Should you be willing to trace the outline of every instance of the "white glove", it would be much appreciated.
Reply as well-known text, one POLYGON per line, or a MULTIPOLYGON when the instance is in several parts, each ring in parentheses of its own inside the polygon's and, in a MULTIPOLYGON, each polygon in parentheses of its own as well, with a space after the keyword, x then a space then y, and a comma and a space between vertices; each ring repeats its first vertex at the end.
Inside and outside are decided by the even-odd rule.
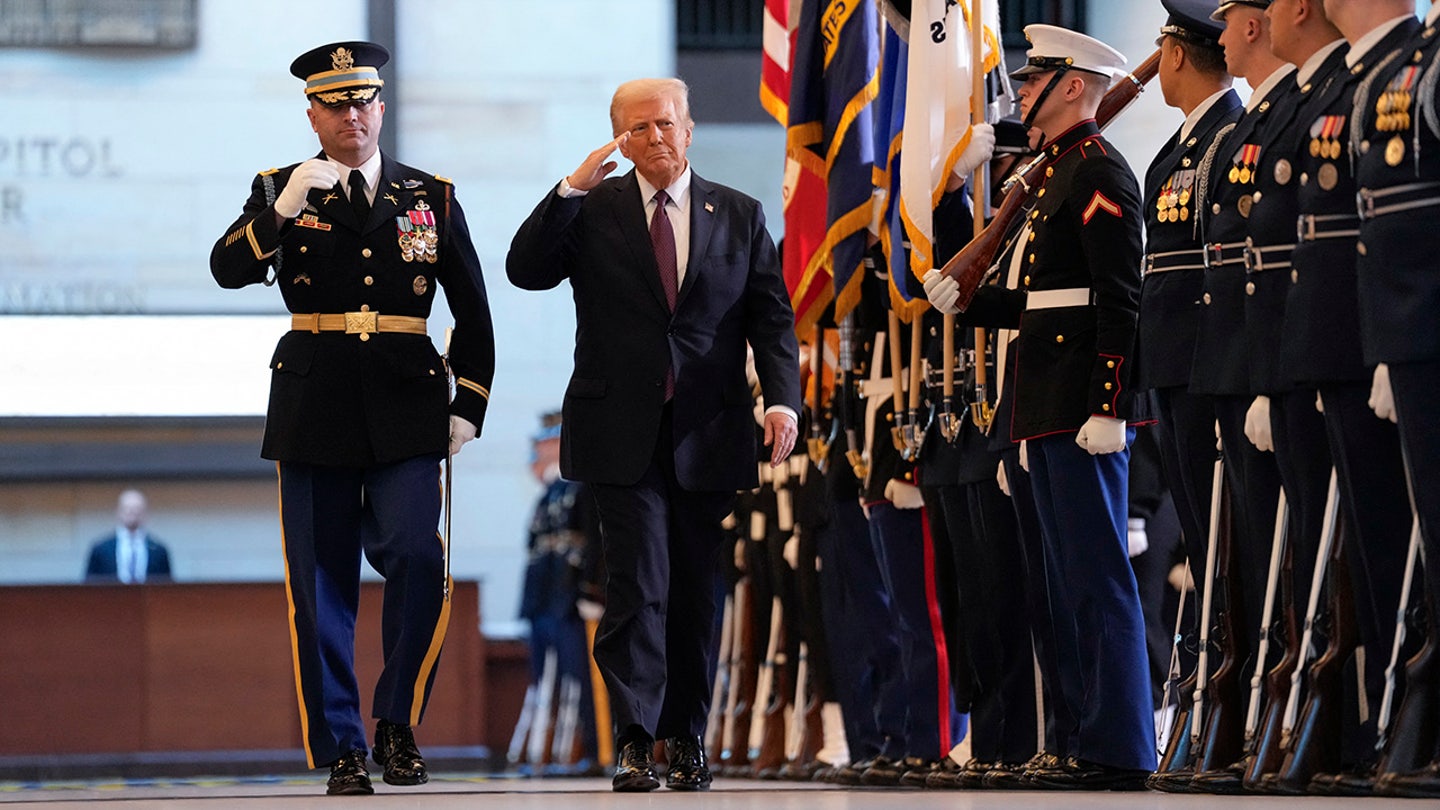
POLYGON ((1393 392, 1387 363, 1381 363, 1375 368, 1368 405, 1373 410, 1377 417, 1396 423, 1398 419, 1394 404, 1393 392))
POLYGON ((1183 590, 1193 592, 1194 588, 1194 581, 1188 565, 1182 562, 1175 565, 1171 568, 1167 575, 1167 581, 1174 590, 1179 591, 1183 590))
POLYGON ((944 314, 958 314, 960 310, 955 304, 959 297, 959 291, 958 282, 932 268, 925 276, 923 283, 927 298, 932 306, 944 314))
POLYGON ((1077 444, 1092 455, 1114 453, 1123 450, 1126 445, 1126 420, 1092 415, 1080 429, 1075 440, 1077 444))
POLYGON ((1003 460, 997 466, 996 480, 1000 489, 1005 495, 1010 496, 1011 492, 1005 467, 1003 460))
POLYGON ((1245 419, 1244 433, 1256 448, 1263 452, 1274 452, 1270 413, 1270 397, 1261 395, 1256 397, 1247 411, 1245 419))
POLYGON ((920 489, 913 485, 897 479, 892 479, 885 484, 884 496, 898 509, 917 509, 923 507, 923 497, 920 489))
POLYGON ((746 540, 742 539, 736 542, 733 552, 733 559, 736 569, 743 572, 747 570, 745 555, 745 546, 746 540))
POLYGON ((455 415, 450 415, 450 437, 449 452, 451 456, 458 454, 463 445, 476 437, 477 429, 474 424, 462 417, 455 415))
POLYGON ((1323 402, 1323 398, 1319 391, 1317 391, 1315 405, 1317 412, 1321 414, 1325 414, 1325 408, 1323 402))
POLYGON ((1021 469, 1028 473, 1030 471, 1028 455, 1028 440, 1022 440, 1020 444, 1019 453, 1019 465, 1021 469))
POLYGON ((577 600, 576 605, 579 616, 585 621, 599 621, 604 612, 604 606, 601 604, 588 599, 581 598, 577 600))
POLYGON ((339 172, 332 162, 319 158, 312 158, 297 166, 275 201, 275 211, 283 218, 289 219, 298 216, 303 208, 309 191, 313 189, 328 189, 338 184, 340 179, 339 172))
POLYGON ((1129 518, 1127 522, 1127 553, 1129 558, 1134 558, 1145 552, 1148 548, 1148 536, 1146 528, 1146 520, 1142 518, 1129 518))
POLYGON ((798 570, 798 546, 799 544, 798 535, 792 534, 786 541, 783 548, 782 553, 783 558, 791 569, 798 570))
POLYGON ((990 160, 993 154, 996 140, 994 128, 991 124, 982 122, 973 126, 971 140, 956 162, 953 171, 962 178, 967 178, 979 167, 990 160))

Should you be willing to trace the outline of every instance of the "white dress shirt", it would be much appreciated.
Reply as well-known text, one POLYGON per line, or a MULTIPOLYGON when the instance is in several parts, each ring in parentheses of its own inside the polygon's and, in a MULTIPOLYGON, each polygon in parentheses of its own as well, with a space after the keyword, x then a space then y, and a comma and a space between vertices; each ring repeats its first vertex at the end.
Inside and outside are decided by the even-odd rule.
POLYGON ((336 167, 340 175, 340 185, 349 199, 349 177, 352 170, 359 169, 364 179, 367 199, 372 205, 378 190, 378 181, 381 169, 381 153, 377 148, 372 156, 361 165, 357 167, 348 166, 327 155, 327 159, 336 167))

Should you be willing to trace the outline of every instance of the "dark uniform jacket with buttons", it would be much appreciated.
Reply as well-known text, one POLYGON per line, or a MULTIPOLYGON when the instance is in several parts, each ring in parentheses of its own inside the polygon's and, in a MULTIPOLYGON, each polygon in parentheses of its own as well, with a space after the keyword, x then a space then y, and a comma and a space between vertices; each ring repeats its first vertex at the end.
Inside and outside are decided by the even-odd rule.
POLYGON ((1365 93, 1356 96, 1352 132, 1362 140, 1353 147, 1361 206, 1366 212, 1361 221, 1358 262, 1360 318, 1365 364, 1429 362, 1440 358, 1440 222, 1440 130, 1440 29, 1426 27, 1368 79, 1365 93), (1433 202, 1419 207, 1404 207, 1427 199, 1433 202))
POLYGON ((1137 390, 1187 386, 1190 380, 1203 284, 1203 265, 1198 212, 1203 205, 1199 170, 1206 151, 1222 128, 1237 121, 1244 108, 1233 89, 1216 99, 1181 143, 1179 131, 1172 135, 1147 169, 1143 206, 1146 240, 1137 346, 1136 385, 1137 390))
POLYGON ((1204 274, 1201 311, 1191 372, 1190 391, 1197 394, 1251 396, 1248 349, 1245 339, 1245 241, 1248 235, 1248 221, 1254 201, 1255 161, 1266 153, 1298 105, 1299 93, 1292 72, 1277 83, 1255 107, 1244 113, 1231 131, 1207 154, 1204 181, 1208 208, 1201 212, 1201 235, 1206 245, 1207 268, 1204 274))
POLYGON ((1366 382, 1371 378, 1361 351, 1356 260, 1358 228, 1355 180, 1349 150, 1349 126, 1355 92, 1367 74, 1419 30, 1420 22, 1411 18, 1395 26, 1323 95, 1304 107, 1291 132, 1306 144, 1298 153, 1300 233, 1292 258, 1291 285, 1287 301, 1281 352, 1282 373, 1295 383, 1366 382), (1326 149, 1311 149, 1311 143, 1334 143, 1326 149))
MULTIPOLYGON (((992 285, 981 286, 967 312, 973 322, 1020 329, 1014 345, 1015 379, 1008 384, 1014 399, 1010 436, 1016 441, 1077 430, 1093 415, 1130 420, 1133 398, 1130 384, 1138 315, 1141 259, 1141 200, 1135 176, 1122 158, 1091 119, 1056 137, 1044 147, 1052 162, 1038 190, 1031 215, 1031 237, 1012 246, 1011 251, 1023 251, 1021 288, 1015 291, 992 285), (1090 305, 1026 310, 1028 293, 1071 289, 1090 290, 1090 305)), ((1006 273, 1013 256, 1006 254, 999 261, 1000 272, 1006 273)))
MULTIPOLYGON (((1343 43, 1324 58, 1307 82, 1299 85, 1297 103, 1286 120, 1281 120, 1282 110, 1271 114, 1271 123, 1280 134, 1271 147, 1261 151, 1252 181, 1254 188, 1248 225, 1249 231, 1244 291, 1245 337, 1251 392, 1257 396, 1283 393, 1294 386, 1281 370, 1280 355, 1286 303, 1291 284, 1292 254, 1296 239, 1299 179, 1296 151, 1309 145, 1295 142, 1295 123, 1310 102, 1323 96, 1334 82, 1345 80, 1344 58, 1349 49, 1343 43)), ((1293 84, 1297 78, 1291 76, 1285 81, 1293 84)))
POLYGON ((574 371, 565 394, 561 457, 562 473, 567 479, 620 486, 635 485, 650 465, 661 425, 667 368, 673 365, 674 389, 672 409, 675 475, 687 490, 729 491, 753 488, 758 484, 751 387, 746 380, 746 345, 753 347, 756 369, 767 406, 785 405, 800 413, 801 397, 793 311, 759 202, 739 192, 691 175, 689 260, 672 314, 662 289, 637 178, 633 170, 622 177, 609 178, 583 196, 562 199, 553 187, 516 232, 507 259, 507 277, 521 289, 550 289, 569 279, 576 307, 574 371))
POLYGON ((378 313, 381 332, 316 331, 296 328, 281 337, 271 361, 272 381, 262 456, 279 461, 362 468, 447 451, 450 413, 482 426, 494 370, 493 329, 480 266, 462 212, 449 182, 383 157, 375 198, 365 223, 359 223, 342 188, 312 189, 299 216, 278 224, 272 200, 286 184, 296 165, 257 175, 243 212, 211 250, 211 272, 222 287, 237 288, 266 281, 270 270, 291 314, 368 313, 355 318, 358 329, 370 313, 378 313), (455 324, 448 357, 458 384, 451 402, 442 360, 427 334, 384 331, 385 316, 429 317, 437 283, 444 286, 455 324), (433 262, 412 252, 407 262, 400 240, 425 239, 425 232, 433 233, 433 262))

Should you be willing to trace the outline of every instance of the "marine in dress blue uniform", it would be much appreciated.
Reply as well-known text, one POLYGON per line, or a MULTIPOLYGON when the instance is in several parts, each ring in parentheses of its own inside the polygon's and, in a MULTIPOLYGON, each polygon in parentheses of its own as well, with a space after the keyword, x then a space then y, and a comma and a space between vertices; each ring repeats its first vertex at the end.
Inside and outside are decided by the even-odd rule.
MULTIPOLYGON (((1059 767, 1033 773, 1034 787, 1139 789, 1156 763, 1145 632, 1135 579, 1127 558, 1127 476, 1132 400, 1130 382, 1139 300, 1141 253, 1141 200, 1135 177, 1113 146, 1101 136, 1093 117, 1104 90, 1126 59, 1100 41, 1053 26, 1030 25, 1025 30, 1032 43, 1019 92, 1027 122, 1043 130, 1051 169, 1036 192, 1029 229, 1000 260, 1000 267, 1016 266, 1023 275, 1018 290, 982 285, 967 313, 995 326, 1020 326, 1015 348, 1014 410, 1008 427, 1012 439, 1024 442, 1047 557, 1054 557, 1057 576, 1049 582, 1052 613, 1073 615, 1078 654, 1060 659, 1080 688, 1064 690, 1075 714, 1074 755, 1059 767)), ((954 308, 954 280, 926 279, 932 305, 954 308)))
POLYGON ((494 366, 493 335, 482 273, 451 182, 396 162, 375 148, 384 110, 377 68, 389 58, 382 46, 348 41, 316 48, 296 59, 290 70, 308 83, 309 115, 325 151, 312 160, 257 175, 241 214, 216 243, 211 255, 211 272, 223 288, 274 283, 292 315, 292 329, 280 339, 271 361, 272 381, 262 455, 278 463, 284 550, 304 750, 311 766, 331 765, 331 793, 369 793, 372 789, 364 761, 368 749, 352 659, 361 552, 386 580, 382 628, 384 667, 375 689, 372 714, 378 721, 374 754, 392 784, 425 782, 426 770, 410 731, 423 717, 449 615, 446 549, 437 530, 441 508, 441 463, 483 423, 494 366), (444 286, 455 324, 448 360, 458 383, 451 400, 445 365, 426 333, 436 285, 444 286))
MULTIPOLYGON (((1429 616, 1427 646, 1440 644, 1440 442, 1440 387, 1434 385, 1440 374, 1440 273, 1434 260, 1440 245, 1435 223, 1436 206, 1440 206, 1440 40, 1440 5, 1428 12, 1423 29, 1367 81, 1365 89, 1355 96, 1352 137, 1361 221, 1357 249, 1361 335, 1366 364, 1375 364, 1371 401, 1377 414, 1397 422, 1413 504, 1419 520, 1424 551, 1423 581, 1429 616)), ((1407 667, 1406 693, 1391 721, 1389 741, 1375 786, 1379 794, 1440 798, 1440 751, 1435 746, 1433 717, 1425 717, 1437 703, 1435 676, 1407 667)))

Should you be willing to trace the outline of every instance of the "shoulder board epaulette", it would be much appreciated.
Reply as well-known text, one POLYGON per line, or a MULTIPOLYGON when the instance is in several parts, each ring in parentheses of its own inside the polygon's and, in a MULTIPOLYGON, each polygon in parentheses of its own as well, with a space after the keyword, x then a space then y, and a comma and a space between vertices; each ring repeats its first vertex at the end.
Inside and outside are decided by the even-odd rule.
POLYGON ((277 173, 281 170, 277 168, 271 168, 261 172, 259 172, 259 176, 268 176, 277 173))
POLYGON ((453 185, 453 181, 449 178, 438 175, 435 175, 435 179, 440 182, 447 184, 453 185))

